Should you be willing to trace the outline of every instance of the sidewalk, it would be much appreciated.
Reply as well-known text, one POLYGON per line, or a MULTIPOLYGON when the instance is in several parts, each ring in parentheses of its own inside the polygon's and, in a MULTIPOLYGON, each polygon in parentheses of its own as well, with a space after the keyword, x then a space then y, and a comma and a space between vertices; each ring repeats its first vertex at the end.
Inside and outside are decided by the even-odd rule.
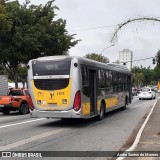
MULTIPOLYGON (((154 109, 143 131, 139 142, 137 146, 134 151, 159 151, 159 156, 160 154, 160 100, 159 98, 154 109)), ((160 160, 160 157, 135 157, 131 158, 127 157, 129 158, 123 158, 126 160, 132 160, 130 159, 137 160, 160 160)))

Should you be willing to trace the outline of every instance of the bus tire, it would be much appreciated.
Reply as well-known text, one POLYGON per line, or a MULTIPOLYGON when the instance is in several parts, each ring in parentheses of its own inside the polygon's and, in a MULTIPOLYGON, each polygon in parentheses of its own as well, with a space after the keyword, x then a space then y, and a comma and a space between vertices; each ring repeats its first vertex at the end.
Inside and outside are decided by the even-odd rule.
POLYGON ((2 108, 2 113, 6 115, 8 115, 10 113, 10 109, 8 108, 4 108, 6 107, 2 108))
POLYGON ((20 107, 20 111, 19 109, 20 114, 24 114, 22 115, 29 113, 29 107, 28 103, 22 103, 20 107))
POLYGON ((98 120, 102 120, 104 118, 105 112, 105 105, 102 103, 101 102, 100 112, 97 118, 98 120))
POLYGON ((121 110, 125 110, 128 104, 128 97, 126 97, 125 100, 125 104, 122 108, 121 106, 121 110))

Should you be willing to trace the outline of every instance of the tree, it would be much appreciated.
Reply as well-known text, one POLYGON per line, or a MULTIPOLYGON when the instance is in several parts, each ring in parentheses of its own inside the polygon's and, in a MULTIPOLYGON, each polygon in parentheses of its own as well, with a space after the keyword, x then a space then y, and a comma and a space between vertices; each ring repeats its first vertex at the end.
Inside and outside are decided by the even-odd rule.
POLYGON ((140 83, 143 83, 144 86, 149 85, 154 85, 156 82, 156 74, 155 69, 151 69, 150 66, 146 68, 147 67, 140 66, 142 67, 133 67, 132 71, 134 75, 134 79, 132 80, 134 80, 134 84, 139 86, 140 83))
POLYGON ((27 80, 27 70, 25 66, 23 65, 19 65, 18 67, 19 79, 22 83, 23 85, 23 89, 25 87, 25 83, 27 80))
POLYGON ((136 86, 141 87, 143 85, 144 81, 144 74, 142 73, 136 73, 135 78, 135 82, 136 86))
POLYGON ((158 66, 157 65, 154 69, 155 73, 155 76, 157 81, 160 80, 160 67, 158 66))
POLYGON ((6 11, 5 4, 5 0, 0 0, 0 33, 2 34, 8 31, 10 31, 11 27, 11 21, 9 19, 8 15, 6 11))
POLYGON ((160 22, 160 19, 159 18, 147 17, 139 17, 141 18, 137 18, 129 19, 126 21, 118 25, 117 26, 117 27, 114 32, 111 38, 111 42, 114 43, 117 41, 118 37, 118 32, 127 25, 134 22, 150 21, 156 22, 160 22))
POLYGON ((92 53, 90 54, 86 54, 85 57, 86 58, 90 59, 104 63, 109 63, 109 59, 101 54, 92 53))
POLYGON ((156 58, 157 66, 160 67, 160 50, 159 50, 156 55, 156 58))
POLYGON ((6 9, 7 15, 11 22, 11 29, 2 34, 0 31, 0 52, 1 62, 5 68, 11 76, 15 83, 17 88, 19 78, 20 80, 20 75, 18 67, 21 64, 27 64, 29 60, 42 56, 62 55, 66 55, 68 50, 72 47, 76 45, 79 41, 74 39, 74 35, 69 35, 66 29, 65 30, 66 25, 66 21, 61 19, 55 20, 54 19, 56 15, 54 11, 58 10, 57 6, 54 6, 54 0, 52 0, 43 5, 30 5, 30 3, 26 1, 23 5, 20 5, 18 1, 14 1, 10 2, 4 1, 4 4, 2 4, 6 9))
MULTIPOLYGON (((139 17, 141 18, 137 18, 129 19, 126 21, 118 25, 113 34, 111 40, 112 43, 115 43, 117 41, 118 37, 118 32, 127 25, 134 22, 140 22, 147 21, 156 22, 160 22, 160 18, 148 17, 139 17)), ((159 50, 156 55, 156 59, 157 65, 155 68, 155 70, 152 70, 152 74, 154 75, 154 78, 152 79, 156 80, 160 79, 160 76, 158 76, 160 73, 160 50, 159 50), (159 79, 154 79, 157 78, 159 79)), ((146 75, 145 78, 147 77, 146 75)), ((149 75, 148 77, 150 77, 149 75)))

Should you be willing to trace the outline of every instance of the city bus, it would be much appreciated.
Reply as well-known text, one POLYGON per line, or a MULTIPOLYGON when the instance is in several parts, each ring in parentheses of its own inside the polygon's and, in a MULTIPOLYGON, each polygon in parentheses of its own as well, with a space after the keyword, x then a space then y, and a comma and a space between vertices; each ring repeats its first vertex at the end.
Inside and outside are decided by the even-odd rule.
POLYGON ((28 84, 29 92, 33 102, 34 106, 34 110, 30 112, 31 117, 60 118, 79 118, 88 119, 96 116, 99 120, 103 119, 105 113, 119 108, 125 109, 127 104, 131 102, 132 91, 131 82, 131 73, 126 66, 118 64, 107 64, 81 57, 69 56, 48 56, 30 60, 27 66, 28 72, 28 84))

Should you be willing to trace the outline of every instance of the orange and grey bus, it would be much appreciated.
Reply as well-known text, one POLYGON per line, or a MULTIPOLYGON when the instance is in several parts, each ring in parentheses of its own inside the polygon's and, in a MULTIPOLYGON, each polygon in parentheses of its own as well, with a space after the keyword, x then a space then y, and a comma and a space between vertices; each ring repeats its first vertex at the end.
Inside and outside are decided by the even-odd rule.
POLYGON ((34 105, 34 109, 31 113, 31 117, 61 118, 82 118, 86 119, 91 118, 96 116, 100 119, 103 119, 105 113, 119 108, 125 109, 127 104, 131 102, 131 73, 126 66, 118 64, 106 64, 85 58, 80 57, 68 56, 48 56, 30 60, 27 67, 28 71, 28 85, 30 94, 34 105))

